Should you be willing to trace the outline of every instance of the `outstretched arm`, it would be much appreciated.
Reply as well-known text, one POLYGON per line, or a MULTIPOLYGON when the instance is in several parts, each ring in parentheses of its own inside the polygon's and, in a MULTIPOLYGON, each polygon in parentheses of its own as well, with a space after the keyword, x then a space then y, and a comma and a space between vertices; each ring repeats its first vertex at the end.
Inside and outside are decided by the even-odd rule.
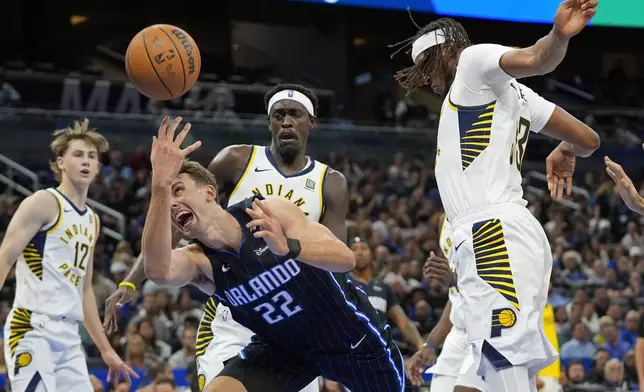
POLYGON ((565 56, 570 38, 579 33, 596 13, 597 0, 564 0, 559 6, 555 16, 555 22, 553 28, 548 35, 540 39, 532 46, 525 48, 506 52, 501 58, 499 62, 501 69, 514 78, 522 78, 550 73, 559 65, 565 56))
POLYGON ((153 138, 151 157, 152 168, 151 197, 142 238, 142 250, 146 275, 156 283, 168 284, 176 286, 182 286, 190 282, 197 275, 197 266, 193 260, 199 246, 193 245, 176 250, 172 250, 171 206, 172 186, 179 173, 183 162, 187 155, 198 148, 201 143, 197 142, 185 149, 181 149, 181 144, 190 129, 190 123, 186 124, 175 140, 174 133, 182 119, 178 116, 170 125, 166 116, 159 128, 157 136, 153 138))
POLYGON ((293 258, 318 268, 333 272, 346 272, 352 270, 355 266, 355 257, 353 252, 328 229, 319 223, 308 220, 301 210, 289 201, 274 197, 263 201, 256 199, 253 203, 253 208, 245 211, 254 219, 246 225, 250 228, 259 227, 260 229, 254 233, 255 237, 264 239, 273 253, 283 256, 293 252, 289 249, 287 238, 299 241, 300 249, 298 254, 293 255, 293 258))

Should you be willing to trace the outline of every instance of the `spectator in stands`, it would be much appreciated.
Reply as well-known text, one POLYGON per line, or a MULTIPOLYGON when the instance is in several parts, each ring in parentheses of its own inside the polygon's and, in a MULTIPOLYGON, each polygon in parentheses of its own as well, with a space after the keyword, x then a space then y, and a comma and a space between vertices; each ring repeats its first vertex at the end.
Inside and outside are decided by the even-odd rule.
POLYGON ((196 352, 196 337, 197 329, 191 326, 183 328, 183 333, 181 341, 182 348, 173 354, 169 359, 168 363, 173 368, 187 368, 191 362, 194 362, 196 358, 195 354, 196 352))
POLYGON ((604 368, 606 363, 611 359, 608 351, 603 348, 599 348, 596 352, 592 362, 592 369, 590 373, 586 379, 590 382, 600 384, 604 383, 604 368))
POLYGON ((594 344, 588 341, 588 332, 586 327, 582 321, 578 321, 573 325, 572 339, 566 342, 561 347, 560 352, 561 358, 569 359, 592 358, 596 351, 596 348, 594 344))
POLYGON ((624 368, 623 364, 620 360, 612 358, 605 364, 604 377, 604 381, 603 385, 610 388, 620 388, 624 386, 624 368))
POLYGON ((638 380, 637 372, 635 362, 634 351, 630 350, 626 355, 624 359, 624 378, 630 387, 637 386, 638 380))
POLYGON ((111 391, 116 392, 129 392, 131 391, 130 386, 130 384, 126 381, 119 381, 111 390, 111 391))
POLYGON ((155 365, 154 361, 150 360, 146 353, 147 351, 145 342, 141 336, 136 334, 133 334, 127 337, 125 352, 125 362, 134 369, 147 369, 147 368, 155 365))
POLYGON ((640 321, 640 313, 635 310, 629 310, 626 315, 624 325, 620 330, 620 339, 630 346, 628 347, 634 348, 636 343, 637 337, 637 333, 640 321))
POLYGON ((577 323, 582 322, 582 313, 583 305, 580 303, 574 303, 573 301, 571 308, 569 317, 567 323, 566 321, 560 329, 558 336, 558 341, 563 343, 570 341, 573 337, 573 328, 577 323))
POLYGON ((167 360, 171 354, 171 347, 164 341, 157 339, 154 327, 151 320, 147 318, 144 318, 139 321, 138 326, 137 333, 142 337, 145 342, 147 351, 155 362, 159 363, 167 360))
POLYGON ((138 314, 131 319, 130 325, 136 325, 138 330, 138 325, 143 318, 147 318, 152 324, 154 328, 154 334, 156 338, 163 342, 168 341, 171 335, 171 329, 173 329, 172 321, 162 313, 161 314, 156 294, 158 291, 162 291, 163 287, 156 285, 151 281, 147 281, 143 286, 142 292, 143 296, 142 308, 139 310, 138 314))
POLYGON ((575 391, 578 386, 586 382, 585 377, 585 369, 583 364, 580 361, 574 360, 569 362, 566 368, 566 385, 563 392, 575 391))
POLYGON ((150 368, 150 369, 146 377, 150 383, 146 386, 141 388, 136 392, 154 392, 157 384, 166 380, 174 380, 173 370, 171 366, 167 363, 160 363, 150 368))
POLYGON ((177 391, 176 384, 173 379, 166 379, 158 381, 155 385, 152 391, 153 392, 175 392, 177 391))
POLYGON ((626 354, 630 348, 626 342, 620 341, 618 332, 614 320, 608 316, 604 316, 600 321, 600 333, 596 340, 599 346, 600 346, 608 352, 611 358, 622 359, 626 354), (603 342, 603 345, 600 343, 603 342))
POLYGON ((131 168, 124 163, 122 151, 118 149, 111 149, 109 155, 109 164, 104 166, 103 171, 105 182, 108 186, 111 185, 112 180, 116 178, 121 178, 125 180, 125 181, 129 181, 133 179, 133 173, 131 168))
POLYGON ((582 319, 585 324, 590 330, 592 334, 598 333, 600 328, 599 320, 599 316, 595 310, 595 305, 593 302, 589 302, 584 305, 582 313, 582 319))

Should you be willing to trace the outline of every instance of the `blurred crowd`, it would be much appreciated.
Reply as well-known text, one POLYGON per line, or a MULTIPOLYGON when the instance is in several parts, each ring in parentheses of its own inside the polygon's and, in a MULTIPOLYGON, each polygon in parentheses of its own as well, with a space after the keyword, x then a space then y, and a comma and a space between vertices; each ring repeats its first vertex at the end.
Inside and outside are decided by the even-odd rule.
MULTIPOLYGON (((639 310, 644 306, 644 286, 642 282, 644 247, 643 220, 629 213, 613 189, 612 181, 600 172, 576 173, 576 184, 588 191, 590 196, 571 196, 576 204, 571 208, 526 192, 530 210, 542 223, 551 241, 555 265, 552 275, 549 302, 554 307, 564 374, 560 382, 565 390, 594 385, 605 391, 609 388, 637 386, 633 352, 640 320, 639 310)), ((447 288, 436 281, 426 281, 422 275, 422 264, 431 251, 439 253, 438 228, 442 208, 430 162, 396 153, 387 166, 374 161, 356 162, 338 154, 317 158, 345 174, 350 186, 350 209, 347 222, 348 237, 360 236, 368 241, 374 253, 376 275, 392 288, 403 308, 425 337, 437 322, 447 301, 447 288)), ((129 365, 146 373, 143 385, 152 382, 159 385, 154 391, 177 391, 171 369, 186 369, 188 380, 192 385, 185 390, 196 390, 195 347, 196 331, 205 297, 194 288, 172 289, 156 285, 148 281, 139 290, 139 299, 119 310, 119 332, 110 337, 112 344, 129 365)), ((105 301, 123 279, 138 254, 150 190, 150 172, 148 152, 142 148, 128 158, 114 148, 105 159, 102 172, 90 189, 90 197, 126 215, 127 225, 124 241, 116 242, 103 235, 96 246, 93 285, 99 309, 103 313, 105 301)), ((7 192, 0 196, 0 228, 6 227, 21 198, 7 192)), ((12 302, 16 280, 12 272, 3 288, 0 305, 0 319, 3 323, 12 302)), ((90 367, 102 367, 99 353, 84 330, 82 336, 90 367)), ((404 342, 399 330, 394 334, 407 356, 415 351, 404 342)), ((115 222, 106 216, 101 218, 105 226, 114 227, 115 222)), ((127 391, 128 385, 117 385, 115 391, 127 391)), ((644 185, 641 178, 634 174, 634 183, 644 185)))

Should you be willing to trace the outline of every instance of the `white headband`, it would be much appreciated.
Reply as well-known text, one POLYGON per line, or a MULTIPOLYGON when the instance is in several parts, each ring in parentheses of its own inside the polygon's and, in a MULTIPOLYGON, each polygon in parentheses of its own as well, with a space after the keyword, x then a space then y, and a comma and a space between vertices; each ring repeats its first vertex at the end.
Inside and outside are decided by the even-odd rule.
POLYGON ((307 96, 302 93, 298 91, 292 90, 282 90, 273 95, 270 99, 268 105, 268 114, 270 115, 271 110, 274 105, 279 101, 286 99, 298 102, 303 105, 311 116, 315 117, 314 107, 312 102, 307 96))
POLYGON ((429 32, 420 37, 413 42, 412 47, 412 51, 411 56, 414 63, 418 62, 417 61, 417 57, 423 52, 429 48, 443 43, 445 42, 445 35, 443 29, 438 29, 429 32))

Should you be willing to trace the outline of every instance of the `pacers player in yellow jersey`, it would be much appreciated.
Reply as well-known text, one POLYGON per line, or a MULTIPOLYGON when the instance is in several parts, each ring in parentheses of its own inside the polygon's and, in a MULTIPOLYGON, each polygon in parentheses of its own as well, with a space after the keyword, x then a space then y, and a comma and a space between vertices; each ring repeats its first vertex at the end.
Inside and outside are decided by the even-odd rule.
POLYGON ((95 212, 86 205, 88 188, 100 169, 99 154, 108 150, 108 144, 104 137, 88 128, 88 121, 76 122, 72 127, 56 131, 51 147, 56 159, 50 165, 59 182, 59 187, 36 192, 23 201, 11 220, 0 249, 0 283, 3 285, 8 273, 16 261, 16 290, 14 303, 6 322, 4 354, 12 392, 45 391, 84 392, 92 390, 81 342, 78 323, 83 322, 92 339, 101 352, 103 359, 110 368, 108 378, 118 380, 123 373, 129 380, 129 374, 136 375, 117 355, 103 332, 91 283, 94 247, 99 234, 100 222, 95 212))
MULTIPOLYGON (((306 149, 309 134, 315 126, 318 99, 312 91, 300 85, 283 84, 273 87, 265 96, 265 106, 268 116, 268 125, 272 135, 271 146, 243 145, 233 145, 225 148, 215 156, 208 169, 216 176, 220 194, 227 199, 227 205, 231 205, 255 194, 266 196, 278 196, 291 201, 300 208, 309 219, 318 221, 328 228, 342 241, 346 242, 345 216, 348 209, 348 186, 344 176, 326 165, 307 156, 306 149)), ((254 333, 233 320, 229 309, 211 298, 207 302, 199 328, 197 342, 198 369, 200 386, 207 385, 223 368, 225 362, 236 355, 247 344, 254 333)), ((116 302, 122 304, 130 300, 133 290, 126 285, 138 286, 145 277, 140 257, 122 286, 107 302, 108 328, 113 329, 114 325, 116 302)), ((315 381, 303 391, 319 391, 318 385, 315 381)))
MULTIPOLYGON (((444 98, 438 130, 435 174, 442 202, 452 229, 453 254, 468 341, 471 348, 467 361, 495 392, 524 392, 536 390, 536 373, 554 361, 557 354, 545 335, 542 323, 552 265, 551 249, 543 228, 527 209, 522 194, 520 167, 530 132, 539 132, 563 141, 553 152, 555 171, 562 174, 555 184, 550 176, 551 192, 563 193, 565 181, 570 185, 575 156, 588 156, 599 147, 599 137, 592 129, 521 84, 515 79, 549 73, 563 60, 570 38, 579 33, 596 13, 597 0, 566 0, 559 5, 552 31, 529 48, 518 49, 492 44, 471 45, 463 26, 451 19, 438 19, 419 31, 417 35, 406 41, 411 47, 413 66, 399 72, 396 77, 401 85, 411 91, 427 85, 444 98)), ((470 370, 461 368, 461 375, 470 370)))

